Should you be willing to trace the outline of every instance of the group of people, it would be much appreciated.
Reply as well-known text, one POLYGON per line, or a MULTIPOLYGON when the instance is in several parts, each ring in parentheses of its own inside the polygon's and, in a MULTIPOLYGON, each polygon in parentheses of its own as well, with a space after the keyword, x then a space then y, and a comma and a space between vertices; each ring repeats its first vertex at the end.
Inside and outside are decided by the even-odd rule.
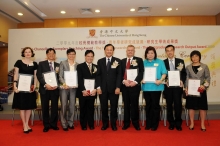
POLYGON ((31 59, 35 54, 31 48, 27 47, 22 50, 21 55, 23 59, 19 60, 15 63, 14 80, 14 95, 12 108, 20 109, 20 115, 22 120, 24 133, 30 133, 32 130, 28 123, 31 114, 31 110, 36 108, 36 95, 34 91, 26 92, 20 92, 17 87, 19 80, 19 74, 30 74, 35 77, 32 83, 34 90, 38 80, 40 85, 39 90, 41 101, 44 127, 42 132, 47 132, 51 129, 55 130, 59 130, 57 125, 58 117, 58 103, 59 97, 61 102, 61 124, 64 131, 68 131, 70 129, 74 129, 74 112, 76 97, 79 97, 80 115, 80 123, 82 130, 87 130, 88 126, 90 130, 94 130, 94 106, 95 98, 99 95, 101 105, 102 125, 101 130, 106 130, 109 126, 110 119, 110 125, 113 131, 117 130, 116 122, 117 118, 118 99, 121 91, 124 104, 124 123, 122 130, 128 129, 131 123, 136 130, 141 130, 139 123, 139 99, 140 91, 143 90, 143 96, 146 102, 146 125, 145 130, 149 130, 156 131, 160 120, 160 98, 162 94, 166 100, 167 108, 167 114, 170 131, 175 129, 182 131, 182 120, 181 116, 182 110, 182 96, 184 91, 186 95, 186 108, 189 109, 190 123, 189 129, 194 130, 194 110, 200 110, 201 126, 201 131, 206 131, 204 121, 208 107, 206 90, 208 89, 210 82, 210 74, 208 66, 201 62, 201 54, 198 50, 191 51, 190 58, 192 63, 186 67, 183 60, 175 57, 175 48, 172 44, 165 47, 165 51, 167 55, 167 59, 163 60, 157 58, 157 53, 155 48, 151 46, 146 48, 144 56, 145 60, 135 56, 135 47, 132 45, 128 45, 126 51, 126 58, 120 59, 113 56, 115 48, 111 43, 104 46, 105 57, 98 60, 97 65, 92 63, 95 55, 92 50, 85 50, 85 62, 80 64, 75 61, 76 52, 73 48, 67 49, 67 60, 61 61, 60 64, 55 62, 56 56, 56 52, 52 47, 46 50, 47 60, 39 62, 39 65, 31 59), (199 79, 201 82, 200 88, 205 92, 200 92, 200 97, 188 95, 188 79, 199 79), (70 87, 65 83, 64 71, 77 71, 77 76, 78 86, 70 87), (169 86, 168 79, 168 71, 173 71, 178 69, 180 73, 180 86, 169 86), (143 81, 144 73, 146 67, 156 67, 156 78, 155 82, 147 82, 143 81), (58 82, 58 86, 52 86, 46 82, 43 74, 49 72, 56 72, 58 82), (93 90, 88 92, 85 86, 85 79, 90 79, 95 80, 95 85, 93 90), (137 74, 134 80, 128 79, 128 69, 137 69, 137 74), (108 115, 109 106, 107 101, 110 101, 110 118, 108 115), (51 114, 48 113, 51 108, 51 114), (51 102, 49 109, 49 101, 51 102))

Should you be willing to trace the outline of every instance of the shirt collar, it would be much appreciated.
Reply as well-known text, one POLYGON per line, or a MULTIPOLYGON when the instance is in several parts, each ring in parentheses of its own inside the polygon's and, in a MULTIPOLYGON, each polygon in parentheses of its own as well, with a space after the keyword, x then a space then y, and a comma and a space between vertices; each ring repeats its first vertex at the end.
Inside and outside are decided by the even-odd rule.
POLYGON ((129 58, 127 56, 127 61, 128 59, 133 60, 133 57, 129 58))
POLYGON ((110 58, 106 57, 107 62, 109 58, 111 62, 112 57, 113 56, 109 57, 110 58))

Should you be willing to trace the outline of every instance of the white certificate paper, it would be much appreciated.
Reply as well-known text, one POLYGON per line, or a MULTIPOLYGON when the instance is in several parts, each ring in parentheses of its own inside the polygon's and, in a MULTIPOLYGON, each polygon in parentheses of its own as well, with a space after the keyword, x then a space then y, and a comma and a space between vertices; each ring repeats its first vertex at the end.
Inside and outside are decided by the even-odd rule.
POLYGON ((90 94, 95 88, 95 80, 93 79, 84 79, 84 85, 87 91, 90 90, 90 94))
POLYGON ((56 74, 53 70, 52 72, 49 72, 43 73, 43 76, 46 83, 53 87, 57 87, 58 86, 57 81, 56 74))
POLYGON ((135 81, 135 80, 137 76, 137 69, 129 69, 125 70, 127 71, 127 80, 134 81, 135 81))
POLYGON ((169 86, 180 86, 180 73, 177 69, 177 71, 168 71, 168 80, 169 86))
POLYGON ((31 84, 33 77, 33 75, 23 74, 19 74, 18 85, 18 89, 19 91, 30 92, 31 88, 31 84))
POLYGON ((64 71, 64 78, 66 85, 70 87, 70 88, 73 87, 78 87, 77 72, 78 71, 64 71))
POLYGON ((145 67, 144 76, 144 80, 143 78, 144 82, 146 82, 155 83, 156 79, 156 67, 145 67))
POLYGON ((200 92, 198 92, 198 88, 200 87, 200 80, 196 79, 189 79, 188 82, 188 95, 191 95, 200 96, 200 92))

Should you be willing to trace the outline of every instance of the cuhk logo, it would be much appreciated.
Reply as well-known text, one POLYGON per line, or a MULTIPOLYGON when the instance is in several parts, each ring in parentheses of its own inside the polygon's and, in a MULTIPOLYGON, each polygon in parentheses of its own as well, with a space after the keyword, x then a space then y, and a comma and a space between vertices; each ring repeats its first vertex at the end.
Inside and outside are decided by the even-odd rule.
POLYGON ((91 29, 89 30, 89 34, 91 37, 95 36, 96 29, 95 31, 95 29, 91 29))

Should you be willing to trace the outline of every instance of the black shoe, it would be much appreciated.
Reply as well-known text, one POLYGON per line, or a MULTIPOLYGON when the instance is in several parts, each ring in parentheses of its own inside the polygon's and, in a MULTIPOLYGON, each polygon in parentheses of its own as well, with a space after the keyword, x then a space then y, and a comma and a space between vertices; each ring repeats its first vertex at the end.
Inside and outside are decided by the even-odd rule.
POLYGON ((189 130, 194 130, 194 127, 190 128, 189 126, 189 130))
POLYGON ((156 131, 158 129, 156 128, 151 128, 151 131, 156 131))
POLYGON ((176 128, 178 131, 182 131, 182 127, 180 126, 176 126, 176 128))
POLYGON ((169 125, 169 130, 174 130, 174 125, 169 125))
POLYGON ((112 130, 115 131, 117 131, 117 127, 116 126, 112 126, 112 130))
POLYGON ((87 130, 87 128, 86 127, 82 127, 82 130, 87 130))
POLYGON ((207 129, 202 129, 201 127, 201 131, 205 132, 206 130, 207 129))
POLYGON ((105 130, 110 126, 102 126, 101 130, 105 130))
POLYGON ((145 130, 150 130, 152 128, 150 127, 145 127, 145 130))
POLYGON ((34 131, 30 128, 30 129, 27 130, 30 132, 34 131))
POLYGON ((91 126, 90 128, 89 126, 90 130, 94 130, 95 129, 94 126, 91 126))
POLYGON ((69 129, 74 129, 74 126, 68 126, 69 129))
POLYGON ((48 127, 44 127, 43 132, 48 132, 49 130, 49 128, 48 127))
POLYGON ((54 130, 59 130, 59 128, 57 127, 50 127, 54 130))
POLYGON ((68 128, 63 128, 64 131, 68 131, 68 128))
POLYGON ((131 126, 127 125, 124 125, 122 128, 122 130, 125 130, 129 128, 131 126))
POLYGON ((23 133, 28 134, 29 133, 28 129, 27 131, 23 131, 23 133))
POLYGON ((140 126, 134 126, 134 128, 138 131, 142 130, 141 129, 140 126))

